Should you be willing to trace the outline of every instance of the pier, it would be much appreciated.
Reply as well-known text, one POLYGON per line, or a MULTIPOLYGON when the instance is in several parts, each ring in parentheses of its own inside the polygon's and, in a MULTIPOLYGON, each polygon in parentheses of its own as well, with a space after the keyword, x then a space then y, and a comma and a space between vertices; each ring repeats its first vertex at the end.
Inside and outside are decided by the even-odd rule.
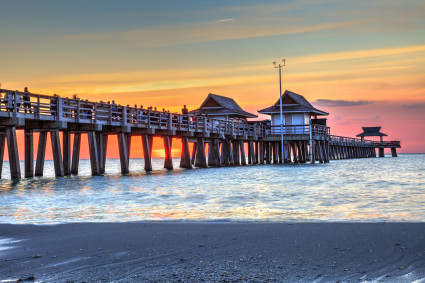
MULTIPOLYGON (((175 167, 171 156, 172 139, 181 139, 182 148, 179 167, 189 169, 195 167, 204 168, 234 165, 238 166, 260 164, 301 163, 329 162, 329 160, 376 157, 375 149, 390 146, 364 139, 342 137, 331 135, 330 130, 316 115, 324 115, 328 113, 315 109, 313 115, 316 119, 306 119, 294 124, 296 115, 293 116, 291 124, 279 125, 265 121, 246 121, 251 114, 242 110, 232 99, 210 94, 198 110, 185 114, 179 114, 134 107, 118 105, 114 103, 96 102, 74 98, 68 98, 31 93, 26 88, 23 92, 4 89, 0 89, 0 177, 3 163, 5 145, 7 141, 11 178, 21 178, 16 130, 24 130, 25 156, 24 177, 29 178, 36 176, 43 176, 46 142, 49 134, 51 140, 55 175, 59 177, 78 173, 82 132, 87 134, 92 175, 101 175, 106 171, 105 164, 109 135, 116 135, 118 139, 121 173, 130 173, 129 162, 131 140, 135 137, 142 139, 144 159, 144 170, 151 171, 152 143, 154 137, 163 139, 165 153, 164 168, 171 170, 175 167), (36 153, 33 152, 34 132, 40 132, 36 153), (62 145, 59 139, 62 132, 62 145), (208 155, 205 149, 208 143, 208 155), (73 144, 70 143, 73 134, 73 144), (192 145, 192 155, 189 149, 192 145), (34 169, 34 155, 36 160, 34 169)), ((311 110, 300 95, 286 91, 284 98, 298 108, 305 107, 305 117, 310 118, 311 110)))

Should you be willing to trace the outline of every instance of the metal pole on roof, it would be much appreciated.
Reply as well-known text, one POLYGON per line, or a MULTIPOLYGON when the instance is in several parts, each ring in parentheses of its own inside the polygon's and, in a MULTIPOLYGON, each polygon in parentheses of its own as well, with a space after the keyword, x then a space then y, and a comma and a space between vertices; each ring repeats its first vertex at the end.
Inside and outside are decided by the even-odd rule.
POLYGON ((279 69, 279 77, 280 97, 280 125, 281 145, 281 160, 283 161, 284 156, 284 152, 283 133, 283 119, 282 100, 282 91, 281 72, 281 68, 285 66, 285 59, 281 59, 281 61, 274 61, 273 63, 275 67, 279 69))

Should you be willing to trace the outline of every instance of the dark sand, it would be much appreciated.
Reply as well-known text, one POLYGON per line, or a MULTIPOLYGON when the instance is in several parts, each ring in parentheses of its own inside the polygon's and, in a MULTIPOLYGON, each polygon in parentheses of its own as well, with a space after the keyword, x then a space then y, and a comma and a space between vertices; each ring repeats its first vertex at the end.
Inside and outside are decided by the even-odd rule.
POLYGON ((50 226, 12 225, 0 224, 0 237, 22 241, 3 245, 0 249, 0 280, 27 278, 33 275, 36 281, 57 282, 106 282, 113 281, 130 282, 153 281, 231 281, 235 280, 250 281, 309 282, 313 281, 326 282, 346 282, 369 281, 402 282, 425 281, 425 223, 201 223, 105 223, 69 224, 50 226), (34 258, 37 253, 40 257, 34 258))

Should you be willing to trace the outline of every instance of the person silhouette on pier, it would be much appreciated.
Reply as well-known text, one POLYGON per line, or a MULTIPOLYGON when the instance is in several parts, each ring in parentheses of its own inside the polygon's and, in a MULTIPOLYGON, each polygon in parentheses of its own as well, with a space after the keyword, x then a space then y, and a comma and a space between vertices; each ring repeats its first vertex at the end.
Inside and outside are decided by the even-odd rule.
POLYGON ((27 113, 28 110, 28 113, 32 114, 30 98, 30 96, 28 92, 28 88, 26 86, 24 90, 23 100, 23 104, 25 113, 27 113))

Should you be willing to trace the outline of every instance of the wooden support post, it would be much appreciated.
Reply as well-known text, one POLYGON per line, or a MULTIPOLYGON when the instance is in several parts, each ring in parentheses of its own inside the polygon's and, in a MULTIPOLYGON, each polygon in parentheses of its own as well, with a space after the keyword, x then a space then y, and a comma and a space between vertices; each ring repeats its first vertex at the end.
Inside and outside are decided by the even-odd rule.
POLYGON ((227 153, 226 140, 224 140, 222 141, 221 152, 221 165, 228 165, 228 158, 227 153))
POLYGON ((278 144, 277 142, 273 142, 272 144, 273 154, 273 164, 277 164, 279 163, 278 152, 278 144))
POLYGON ((21 177, 21 173, 20 169, 19 156, 17 143, 16 132, 16 128, 14 127, 7 127, 6 130, 7 141, 9 157, 10 173, 12 179, 22 178, 21 177))
POLYGON ((397 155, 396 148, 391 148, 392 157, 397 157, 397 155))
POLYGON ((122 174, 126 174, 129 173, 128 160, 128 153, 127 146, 126 144, 127 140, 124 133, 118 133, 118 138, 119 152, 120 156, 121 172, 122 174))
POLYGON ((5 142, 6 136, 5 132, 0 132, 0 178, 1 180, 3 164, 4 156, 5 142))
POLYGON ((33 130, 27 129, 25 129, 25 178, 35 177, 34 176, 34 163, 33 144, 33 130))
POLYGON ((288 141, 284 141, 284 163, 291 163, 291 151, 290 146, 288 141))
POLYGON ((325 158, 324 162, 327 163, 329 163, 330 159, 329 145, 329 141, 324 141, 325 154, 325 158))
POLYGON ((297 151, 296 142, 291 142, 291 146, 293 154, 293 161, 294 163, 298 163, 299 162, 298 158, 298 154, 297 151))
POLYGON ((108 137, 107 134, 100 133, 96 133, 96 139, 98 155, 99 169, 99 173, 102 174, 105 172, 106 159, 107 141, 108 137))
POLYGON ((220 147, 220 143, 218 139, 214 139, 214 143, 213 143, 215 155, 217 165, 220 166, 221 166, 221 162, 220 147))
POLYGON ((171 152, 172 142, 172 137, 170 136, 165 136, 163 137, 164 143, 165 157, 164 164, 164 168, 169 170, 173 170, 173 164, 171 152))
MULTIPOLYGON (((74 135, 73 150, 72 155, 71 174, 78 174, 79 164, 80 151, 81 139, 81 133, 75 133, 74 135)), ((40 132, 40 136, 41 138, 41 134, 40 132)), ((38 161, 38 156, 37 159, 38 161)))
POLYGON ((51 131, 50 132, 52 149, 54 165, 55 172, 55 176, 58 177, 63 177, 64 175, 63 158, 62 160, 61 146, 59 136, 59 131, 57 130, 53 130, 51 131))
POLYGON ((226 141, 228 142, 228 153, 229 161, 229 165, 234 165, 234 156, 233 152, 232 141, 230 140, 226 141))
POLYGON ((384 157, 385 156, 384 153, 384 148, 379 148, 379 157, 384 157))
POLYGON ((130 157, 131 141, 131 134, 127 134, 125 135, 126 137, 126 141, 127 151, 128 161, 127 159, 128 165, 127 165, 129 168, 130 157))
POLYGON ((249 149, 249 158, 251 162, 251 163, 248 164, 257 164, 256 158, 257 159, 256 153, 254 147, 254 143, 253 141, 249 141, 248 145, 249 149))
POLYGON ((240 141, 235 140, 233 142, 232 140, 233 156, 233 164, 236 165, 240 165, 239 142, 240 141))
POLYGON ((282 160, 284 160, 283 155, 281 142, 276 143, 279 145, 277 145, 278 149, 278 152, 279 164, 281 164, 285 161, 282 160))
POLYGON ((99 174, 102 174, 104 171, 104 163, 103 158, 104 156, 103 152, 104 148, 103 143, 103 137, 102 139, 103 134, 99 132, 96 132, 95 134, 95 138, 97 150, 98 159, 99 169, 99 174))
POLYGON ((297 141, 296 144, 296 146, 298 154, 298 161, 301 163, 305 163, 304 154, 302 153, 304 153, 301 145, 301 141, 297 141))
POLYGON ((257 142, 259 141, 255 142, 255 164, 259 164, 259 142, 257 142))
POLYGON ((193 143, 192 154, 192 159, 191 161, 193 166, 195 164, 197 151, 197 142, 195 142, 193 143))
POLYGON ((66 131, 64 131, 62 132, 63 136, 63 159, 64 175, 67 176, 71 175, 71 149, 70 132, 66 131))
POLYGON ((264 142, 259 142, 260 146, 259 155, 259 164, 264 164, 264 142))
POLYGON ((311 150, 312 152, 311 157, 311 161, 310 159, 311 164, 314 164, 316 160, 316 152, 317 148, 316 145, 316 141, 312 140, 311 145, 311 150))
POLYGON ((227 140, 224 140, 222 143, 222 155, 221 157, 223 165, 233 165, 233 154, 232 150, 231 141, 227 140))
POLYGON ((212 139, 210 143, 209 144, 208 164, 208 166, 217 166, 217 167, 221 166, 220 153, 219 148, 219 144, 218 139, 212 139))
POLYGON ((265 154, 266 164, 271 164, 271 147, 270 142, 266 142, 264 143, 265 149, 265 154))
POLYGON ((151 146, 150 138, 146 135, 143 135, 141 136, 143 149, 144 157, 144 170, 149 172, 152 171, 151 152, 152 151, 151 146))
POLYGON ((43 132, 45 131, 39 133, 39 138, 37 154, 36 161, 35 176, 43 176, 44 167, 45 155, 46 146, 47 138, 47 132, 43 132))
POLYGON ((94 131, 90 131, 86 134, 88 135, 88 139, 90 155, 90 159, 92 175, 95 176, 100 175, 99 165, 99 161, 98 144, 96 140, 96 134, 94 131))
POLYGON ((240 147, 240 153, 241 161, 241 165, 245 166, 247 165, 246 160, 245 150, 244 141, 242 140, 239 141, 240 147))
POLYGON ((107 150, 108 140, 108 135, 109 134, 105 133, 101 135, 101 137, 103 141, 103 149, 102 154, 103 152, 103 159, 102 157, 103 164, 101 169, 101 173, 105 173, 106 169, 107 150))
POLYGON ((248 141, 248 163, 249 165, 253 164, 252 154, 252 150, 253 150, 251 147, 251 145, 252 141, 248 141))
POLYGON ((192 169, 192 165, 190 156, 189 143, 188 138, 186 137, 182 137, 182 149, 181 153, 180 166, 181 168, 192 169))
POLYGON ((308 145, 309 143, 308 141, 304 141, 303 144, 303 148, 305 159, 306 162, 310 161, 310 157, 308 145))
POLYGON ((196 167, 205 168, 207 168, 207 163, 206 159, 205 148, 204 139, 202 138, 198 138, 197 141, 197 147, 195 165, 196 167))

